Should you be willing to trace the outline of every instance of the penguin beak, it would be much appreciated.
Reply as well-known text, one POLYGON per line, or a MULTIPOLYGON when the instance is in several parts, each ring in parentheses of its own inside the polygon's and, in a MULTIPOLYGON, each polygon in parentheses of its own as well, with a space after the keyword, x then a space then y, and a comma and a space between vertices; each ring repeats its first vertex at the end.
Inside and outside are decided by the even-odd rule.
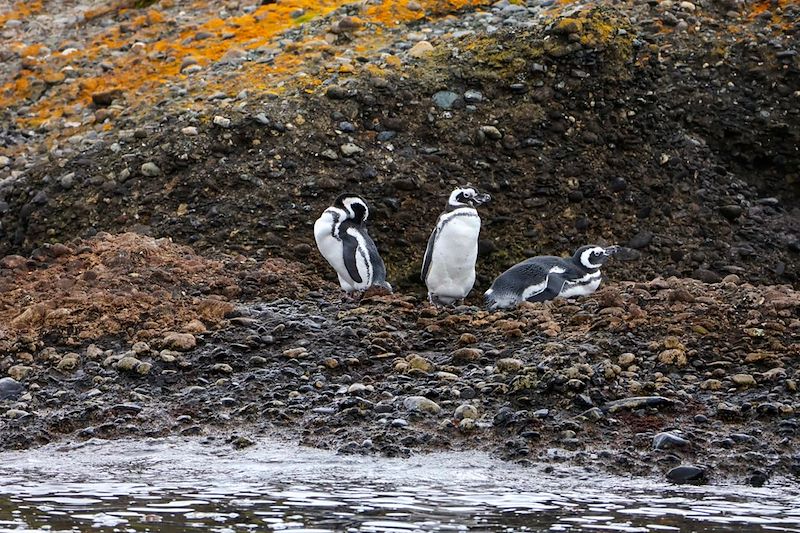
POLYGON ((491 201, 491 196, 488 194, 479 194, 473 198, 473 202, 477 205, 482 205, 491 201))
POLYGON ((610 246, 605 248, 603 252, 605 256, 610 256, 622 251, 622 247, 615 245, 614 246, 610 246))

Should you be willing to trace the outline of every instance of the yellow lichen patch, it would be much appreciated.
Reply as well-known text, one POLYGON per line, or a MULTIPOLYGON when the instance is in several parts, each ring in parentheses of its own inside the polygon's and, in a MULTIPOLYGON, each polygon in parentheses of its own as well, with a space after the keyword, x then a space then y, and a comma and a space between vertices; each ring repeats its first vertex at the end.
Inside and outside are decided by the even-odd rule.
POLYGON ((42 2, 37 0, 37 1, 18 1, 11 10, 0 14, 0 28, 4 25, 6 21, 14 19, 21 20, 39 12, 42 10, 42 2))
POLYGON ((368 20, 390 26, 421 19, 427 16, 439 17, 465 8, 476 7, 491 4, 486 0, 431 0, 412 3, 407 0, 385 0, 368 8, 366 13, 368 20))

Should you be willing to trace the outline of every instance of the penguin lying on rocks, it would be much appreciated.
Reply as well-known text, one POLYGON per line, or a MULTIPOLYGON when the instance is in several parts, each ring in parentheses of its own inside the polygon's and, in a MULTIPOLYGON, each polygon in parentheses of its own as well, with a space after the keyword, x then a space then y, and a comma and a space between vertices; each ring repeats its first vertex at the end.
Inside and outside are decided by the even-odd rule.
POLYGON ((422 266, 421 278, 427 287, 430 302, 435 305, 450 305, 465 298, 473 287, 476 275, 475 266, 478 250, 478 237, 480 232, 481 220, 475 208, 491 200, 489 194, 481 194, 470 185, 454 189, 449 197, 445 211, 439 217, 436 225, 429 239, 422 266))
POLYGON ((348 294, 376 287, 392 292, 392 288, 386 281, 386 269, 374 242, 369 235, 365 223, 369 216, 369 208, 364 199, 354 194, 347 193, 339 196, 332 206, 328 207, 316 221, 314 225, 314 233, 317 246, 322 255, 336 271, 342 289, 348 294))
POLYGON ((495 279, 489 290, 484 295, 487 306, 491 309, 514 307, 524 301, 535 302, 549 300, 559 297, 567 298, 592 294, 601 284, 601 274, 600 269, 610 257, 624 249, 618 246, 606 246, 588 245, 578 249, 570 259, 552 256, 539 256, 528 259, 511 267, 495 279))

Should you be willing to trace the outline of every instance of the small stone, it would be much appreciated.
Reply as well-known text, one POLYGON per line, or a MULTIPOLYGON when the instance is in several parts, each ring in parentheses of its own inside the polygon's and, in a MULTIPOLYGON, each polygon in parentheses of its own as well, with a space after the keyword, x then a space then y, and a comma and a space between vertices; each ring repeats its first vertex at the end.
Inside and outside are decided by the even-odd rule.
POLYGON ((408 411, 432 414, 436 415, 440 413, 442 409, 437 403, 423 396, 409 396, 404 400, 403 405, 408 411))
POLYGON ((353 143, 346 143, 340 146, 341 152, 347 157, 363 152, 364 150, 360 147, 353 143))
POLYGON ((141 167, 141 173, 145 176, 152 177, 157 176, 161 173, 161 169, 153 162, 145 162, 141 167))
POLYGON ((218 363, 213 365, 212 370, 212 371, 226 374, 230 374, 233 373, 233 369, 231 365, 224 363, 218 363))
POLYGON ((455 420, 461 420, 465 418, 477 419, 479 415, 478 411, 473 405, 467 404, 462 404, 455 409, 454 416, 455 420))
POLYGON ((60 178, 59 181, 60 185, 66 190, 70 189, 74 183, 75 173, 68 173, 60 178))
POLYGON ((483 94, 479 91, 473 89, 469 89, 464 94, 464 98, 465 102, 472 104, 481 102, 483 99, 483 94))
POLYGON ((434 50, 433 45, 428 41, 424 40, 416 43, 408 52, 411 57, 417 58, 421 58, 430 53, 434 50))
POLYGON ((433 104, 442 109, 448 110, 453 108, 456 104, 460 98, 458 94, 454 92, 450 91, 439 91, 432 96, 433 104))
POLYGON ((133 344, 131 349, 135 354, 140 355, 145 354, 149 354, 150 350, 150 346, 145 342, 140 341, 133 344))
POLYGON ((182 127, 181 131, 184 135, 191 136, 195 136, 199 134, 197 127, 193 126, 188 126, 183 128, 182 127))
POLYGON ((475 348, 461 348, 454 351, 449 354, 454 362, 470 362, 475 361, 481 358, 484 354, 483 350, 475 348))
POLYGON ((10 399, 15 400, 21 395, 24 390, 24 386, 22 385, 15 379, 10 377, 6 377, 1 379, 0 380, 0 401, 10 399))
POLYGON ((213 122, 214 124, 223 128, 229 128, 231 125, 231 120, 228 118, 221 116, 218 115, 213 118, 213 122))
POLYGON ((731 377, 732 382, 738 387, 744 388, 753 387, 757 384, 755 379, 752 375, 748 374, 736 374, 731 377))
POLYGON ((690 445, 689 441, 673 433, 667 432, 663 432, 655 435, 653 439, 653 448, 657 450, 666 449, 682 448, 690 445))
POLYGON ((410 368, 419 370, 425 372, 430 372, 434 369, 434 365, 427 359, 418 355, 414 355, 408 362, 410 368))
POLYGON ((671 469, 667 474, 667 479, 673 483, 679 484, 690 483, 697 484, 705 482, 705 469, 692 465, 683 465, 671 469))
POLYGON ((681 1, 679 5, 681 9, 689 11, 695 11, 696 7, 692 2, 686 1, 681 1))
POLYGON ((308 353, 307 349, 303 347, 299 347, 295 348, 289 349, 283 351, 283 356, 290 359, 295 359, 305 357, 308 353))
POLYGON ((26 411, 18 409, 10 409, 5 413, 5 417, 11 419, 20 419, 29 415, 30 413, 26 411))
POLYGON ((329 98, 335 100, 343 100, 347 99, 351 97, 351 95, 347 89, 343 87, 339 86, 330 86, 326 91, 325 95, 329 98))
POLYGON ((163 347, 166 348, 181 351, 187 351, 196 347, 197 342, 195 336, 189 333, 185 333, 169 332, 162 340, 163 347))
POLYGON ((719 208, 719 212, 728 220, 733 221, 737 219, 742 215, 744 210, 741 206, 735 205, 724 205, 719 208))
POLYGON ((654 408, 667 407, 672 406, 674 402, 667 398, 659 396, 645 396, 641 397, 634 397, 626 398, 609 402, 604 405, 603 409, 612 413, 623 410, 636 410, 646 408, 654 408))
POLYGON ((330 149, 326 149, 320 153, 321 156, 328 159, 333 160, 337 160, 339 157, 337 153, 334 150, 330 149))
POLYGON ((119 360, 115 365, 118 370, 125 371, 135 371, 136 367, 142 362, 140 360, 134 357, 130 356, 126 356, 119 360))
POLYGON ((80 360, 78 355, 74 353, 69 353, 64 356, 61 360, 57 366, 58 370, 66 372, 71 371, 77 368, 79 364, 80 360))
POLYGON ((17 365, 13 365, 8 370, 8 376, 15 380, 19 381, 24 380, 27 375, 33 370, 31 366, 17 365))
POLYGON ((620 366, 626 368, 634 363, 636 359, 635 355, 632 353, 624 353, 619 356, 618 361, 620 366))
POLYGON ((137 374, 141 375, 145 375, 149 373, 151 371, 152 367, 152 363, 146 362, 140 362, 140 364, 136 366, 135 371, 137 374))
POLYGON ((497 361, 495 365, 497 370, 500 372, 510 373, 517 372, 522 369, 524 365, 523 361, 519 359, 515 358, 502 358, 497 361))
POLYGON ((645 230, 638 233, 628 242, 627 246, 628 248, 639 249, 643 248, 650 244, 654 236, 652 232, 651 232, 645 230))
POLYGON ((493 140, 500 140, 503 136, 499 129, 494 126, 489 125, 485 125, 480 127, 480 132, 486 136, 486 138, 493 140))

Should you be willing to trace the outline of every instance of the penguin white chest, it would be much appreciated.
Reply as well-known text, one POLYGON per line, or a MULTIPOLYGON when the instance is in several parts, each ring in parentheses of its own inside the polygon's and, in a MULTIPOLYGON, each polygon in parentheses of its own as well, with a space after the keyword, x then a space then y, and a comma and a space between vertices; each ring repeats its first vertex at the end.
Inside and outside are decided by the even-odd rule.
POLYGON ((316 221, 314 227, 314 234, 316 243, 319 250, 322 255, 326 260, 336 271, 341 285, 344 290, 349 291, 355 290, 355 283, 349 275, 344 260, 344 253, 342 240, 336 235, 338 232, 337 221, 333 213, 326 211, 316 221))
POLYGON ((479 217, 474 209, 459 209, 443 216, 440 228, 433 247, 430 267, 426 280, 426 284, 430 292, 437 295, 459 298, 464 298, 473 287, 475 279, 475 266, 478 249, 478 239, 480 231, 481 222, 479 217))

